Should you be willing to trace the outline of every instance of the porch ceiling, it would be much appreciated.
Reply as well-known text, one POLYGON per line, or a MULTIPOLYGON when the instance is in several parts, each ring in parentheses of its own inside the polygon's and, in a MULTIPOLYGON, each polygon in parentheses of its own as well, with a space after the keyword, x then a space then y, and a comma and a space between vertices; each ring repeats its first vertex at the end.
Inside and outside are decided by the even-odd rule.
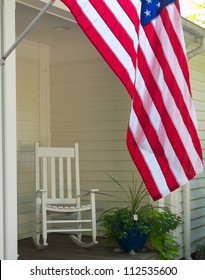
MULTIPOLYGON (((71 21, 56 17, 50 14, 46 13, 36 24, 28 34, 25 39, 31 40, 39 43, 46 44, 52 46, 62 44, 66 44, 70 41, 74 42, 78 42, 82 40, 84 36, 80 33, 79 35, 79 28, 77 24, 71 21), (67 30, 63 30, 59 31, 54 28, 59 26, 63 26, 69 29, 67 30)), ((16 32, 18 37, 37 15, 39 12, 39 10, 17 3, 16 4, 16 32)))
MULTIPOLYGON (((74 60, 82 56, 89 58, 94 58, 99 57, 99 55, 80 28, 75 22, 73 18, 69 12, 68 13, 67 19, 55 16, 51 14, 47 13, 41 18, 26 36, 25 39, 31 41, 38 43, 47 45, 51 47, 54 51, 51 55, 51 59, 61 61, 73 59, 74 60), (61 27, 68 28, 65 30, 61 29, 61 27), (53 54, 54 52, 55 56, 53 54)), ((32 21, 36 17, 39 12, 39 10, 30 7, 16 2, 16 36, 18 37, 32 21)))

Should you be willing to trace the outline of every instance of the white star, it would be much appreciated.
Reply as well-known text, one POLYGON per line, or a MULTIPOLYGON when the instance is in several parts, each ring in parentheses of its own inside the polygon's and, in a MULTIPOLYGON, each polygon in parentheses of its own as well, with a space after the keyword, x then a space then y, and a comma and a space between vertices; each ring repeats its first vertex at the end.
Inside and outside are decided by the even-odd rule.
POLYGON ((151 16, 151 11, 149 11, 148 9, 143 13, 147 16, 145 17, 151 16))
POLYGON ((158 9, 161 7, 161 3, 159 1, 156 5, 158 9))
POLYGON ((146 0, 148 4, 152 3, 152 0, 146 0))

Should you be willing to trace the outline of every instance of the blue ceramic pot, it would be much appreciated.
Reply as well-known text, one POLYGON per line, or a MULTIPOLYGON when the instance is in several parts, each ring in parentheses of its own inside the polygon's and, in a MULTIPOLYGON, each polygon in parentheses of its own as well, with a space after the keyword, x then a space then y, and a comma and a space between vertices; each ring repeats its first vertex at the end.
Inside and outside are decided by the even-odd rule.
POLYGON ((146 242, 148 238, 148 236, 144 234, 142 234, 138 229, 134 229, 129 231, 127 237, 123 239, 119 239, 118 242, 118 244, 122 250, 123 249, 126 252, 130 252, 131 250, 135 251, 135 252, 140 250, 144 247, 146 242))

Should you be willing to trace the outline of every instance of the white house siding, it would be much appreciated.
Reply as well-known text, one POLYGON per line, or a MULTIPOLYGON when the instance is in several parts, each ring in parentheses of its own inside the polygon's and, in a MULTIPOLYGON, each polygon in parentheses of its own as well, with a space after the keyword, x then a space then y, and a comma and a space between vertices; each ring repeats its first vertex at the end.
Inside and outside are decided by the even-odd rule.
POLYGON ((40 106, 42 106, 40 102, 41 84, 41 80, 39 77, 41 72, 39 58, 41 54, 41 46, 24 40, 17 49, 17 169, 18 191, 18 235, 19 239, 31 236, 34 230, 35 220, 34 212, 35 208, 34 193, 35 186, 34 179, 34 143, 37 141, 41 141, 40 124, 40 106))
MULTIPOLYGON (((191 77, 191 85, 193 94, 193 98, 196 110, 198 122, 198 129, 202 147, 203 151, 203 160, 205 157, 205 53, 197 56, 189 60, 190 73, 191 77)), ((190 187, 191 209, 191 231, 192 251, 196 250, 196 241, 201 241, 202 238, 205 238, 205 172, 199 174, 195 179, 190 182, 190 187)))
MULTIPOLYGON (((130 109, 130 99, 124 87, 107 65, 102 59, 88 60, 82 60, 56 63, 52 63, 50 68, 51 76, 51 142, 52 146, 69 146, 77 142, 79 143, 80 153, 81 187, 84 191, 93 188, 99 188, 101 192, 113 194, 122 197, 120 190, 109 178, 106 173, 108 173, 125 185, 132 179, 132 173, 137 179, 137 173, 126 146, 126 132, 129 119, 130 109)), ((107 196, 97 195, 97 206, 98 210, 104 210, 105 208, 113 206, 113 199, 119 205, 120 199, 107 196)))

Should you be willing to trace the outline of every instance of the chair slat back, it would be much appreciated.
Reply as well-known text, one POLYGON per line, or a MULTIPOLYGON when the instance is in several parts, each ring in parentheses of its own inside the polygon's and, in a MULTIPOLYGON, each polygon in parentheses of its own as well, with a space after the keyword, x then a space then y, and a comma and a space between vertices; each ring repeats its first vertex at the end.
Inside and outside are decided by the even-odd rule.
POLYGON ((79 198, 75 197, 80 194, 79 160, 78 144, 76 142, 75 147, 69 148, 40 147, 37 142, 35 146, 36 162, 36 190, 42 190, 47 191, 47 199, 48 203, 50 203, 59 201, 59 204, 66 203, 79 203, 79 198), (75 187, 75 190, 72 188, 75 187))

